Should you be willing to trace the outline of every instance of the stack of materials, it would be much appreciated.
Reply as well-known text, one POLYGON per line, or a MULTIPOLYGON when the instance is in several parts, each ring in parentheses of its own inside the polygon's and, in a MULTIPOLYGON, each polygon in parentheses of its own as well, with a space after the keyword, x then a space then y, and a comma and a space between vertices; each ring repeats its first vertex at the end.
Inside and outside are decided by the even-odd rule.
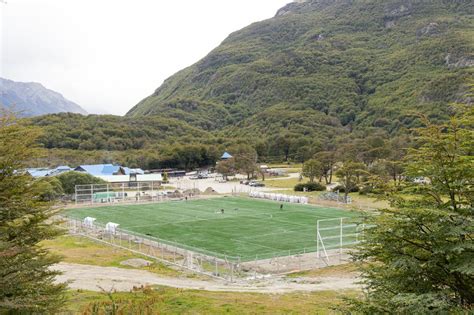
POLYGON ((308 204, 308 198, 303 196, 296 196, 286 195, 282 194, 268 193, 254 191, 249 193, 250 198, 255 198, 272 200, 282 202, 299 203, 304 204, 308 204))

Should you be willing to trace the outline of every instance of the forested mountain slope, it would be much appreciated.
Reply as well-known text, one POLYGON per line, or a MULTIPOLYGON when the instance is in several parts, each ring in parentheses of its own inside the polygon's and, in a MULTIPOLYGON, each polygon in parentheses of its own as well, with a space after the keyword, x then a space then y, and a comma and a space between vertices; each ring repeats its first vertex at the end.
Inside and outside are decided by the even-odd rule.
POLYGON ((238 143, 249 145, 257 152, 259 161, 305 161, 318 152, 343 148, 346 143, 361 152, 380 149, 386 144, 405 142, 406 129, 420 125, 415 113, 425 113, 433 122, 446 119, 452 102, 472 104, 472 92, 468 92, 472 83, 474 60, 474 8, 472 1, 358 0, 314 0, 300 3, 291 3, 278 11, 274 18, 253 24, 232 34, 202 60, 170 77, 151 95, 130 110, 126 117, 91 115, 56 114, 30 119, 29 123, 40 126, 45 131, 40 143, 50 150, 47 164, 70 163, 116 162, 144 168, 205 166, 238 143))
POLYGON ((309 136, 322 140, 353 131, 367 132, 373 128, 381 128, 391 135, 415 124, 412 111, 423 112, 435 119, 444 119, 450 102, 471 102, 466 96, 467 80, 471 77, 474 64, 474 7, 471 1, 357 0, 314 0, 301 3, 292 3, 279 10, 274 18, 253 24, 232 34, 203 59, 166 80, 156 91, 129 111, 128 116, 135 117, 159 115, 185 121, 199 128, 232 136, 294 137, 309 136))

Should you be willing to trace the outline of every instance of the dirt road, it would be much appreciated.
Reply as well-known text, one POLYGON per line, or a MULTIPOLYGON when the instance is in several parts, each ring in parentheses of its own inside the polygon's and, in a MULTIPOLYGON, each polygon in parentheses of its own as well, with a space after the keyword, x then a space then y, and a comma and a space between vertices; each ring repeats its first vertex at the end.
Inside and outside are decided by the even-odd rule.
POLYGON ((297 291, 316 291, 335 290, 354 289, 359 288, 356 278, 352 276, 344 277, 327 277, 287 279, 280 278, 260 280, 250 283, 246 282, 228 283, 216 280, 201 280, 185 278, 169 278, 160 276, 147 271, 132 269, 128 269, 63 263, 54 266, 54 269, 64 272, 56 278, 58 282, 71 281, 69 285, 70 289, 80 289, 96 291, 107 290, 128 291, 135 287, 139 287, 143 285, 157 285, 173 287, 177 288, 216 291, 248 292, 269 293, 285 293, 297 291))

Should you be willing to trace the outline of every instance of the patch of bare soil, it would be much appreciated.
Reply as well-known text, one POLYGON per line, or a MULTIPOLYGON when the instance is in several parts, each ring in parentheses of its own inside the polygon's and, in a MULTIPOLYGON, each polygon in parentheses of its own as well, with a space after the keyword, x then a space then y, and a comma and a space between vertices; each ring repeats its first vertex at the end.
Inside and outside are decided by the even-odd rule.
POLYGON ((298 291, 317 291, 338 290, 355 289, 359 288, 357 277, 333 277, 329 276, 310 278, 298 278, 286 279, 283 277, 257 280, 249 282, 236 282, 232 283, 216 280, 203 280, 184 278, 173 278, 163 277, 144 270, 123 269, 114 267, 105 267, 64 263, 60 263, 52 267, 56 270, 62 271, 64 273, 57 277, 55 281, 60 282, 70 281, 69 286, 72 289, 81 289, 95 291, 107 290, 128 291, 134 288, 149 285, 167 286, 176 288, 215 291, 250 292, 267 293, 286 293, 298 291))

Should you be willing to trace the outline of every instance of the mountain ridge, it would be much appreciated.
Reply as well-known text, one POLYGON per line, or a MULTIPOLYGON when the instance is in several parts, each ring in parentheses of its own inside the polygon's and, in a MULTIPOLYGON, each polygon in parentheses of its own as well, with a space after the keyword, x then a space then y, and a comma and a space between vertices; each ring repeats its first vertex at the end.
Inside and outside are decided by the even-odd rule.
POLYGON ((41 83, 35 82, 17 82, 8 79, 0 78, 0 105, 7 109, 17 112, 21 116, 28 117, 63 112, 69 112, 87 115, 87 112, 77 104, 67 99, 61 94, 45 87, 41 83))
POLYGON ((279 10, 274 18, 252 24, 231 34, 204 58, 167 79, 155 92, 132 108, 126 115, 134 117, 158 115, 180 119, 190 123, 199 122, 201 127, 237 136, 246 135, 268 136, 274 133, 288 132, 297 135, 313 135, 319 138, 318 133, 326 133, 326 140, 335 129, 339 133, 368 128, 381 128, 390 134, 417 125, 411 115, 413 111, 419 111, 439 120, 445 119, 449 110, 445 104, 456 101, 472 102, 465 97, 474 62, 473 47, 473 7, 466 2, 394 0, 384 2, 372 0, 314 0, 291 3, 279 10), (441 88, 447 93, 438 93, 441 88), (262 123, 264 118, 271 122, 262 123), (324 132, 317 128, 333 131, 324 132))

